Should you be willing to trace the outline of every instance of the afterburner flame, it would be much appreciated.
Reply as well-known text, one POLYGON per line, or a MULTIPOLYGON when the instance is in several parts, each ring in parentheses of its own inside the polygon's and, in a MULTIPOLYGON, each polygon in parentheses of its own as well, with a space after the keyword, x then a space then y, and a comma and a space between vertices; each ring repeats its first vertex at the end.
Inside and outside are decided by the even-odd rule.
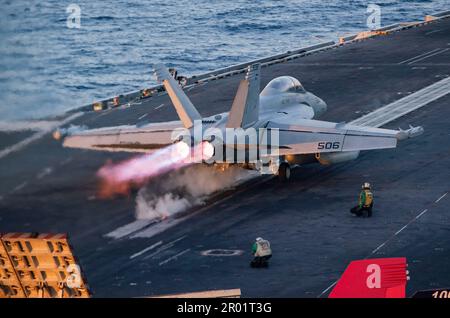
POLYGON ((214 156, 215 149, 213 145, 209 142, 208 141, 204 141, 202 144, 202 150, 203 160, 208 160, 214 156))
POLYGON ((153 178, 168 172, 182 168, 209 158, 205 158, 204 153, 204 141, 191 148, 184 142, 179 142, 159 150, 150 154, 141 155, 121 162, 116 164, 108 163, 98 170, 97 176, 100 178, 100 189, 99 193, 100 197, 106 198, 111 197, 117 194, 129 194, 131 188, 141 186, 153 178))

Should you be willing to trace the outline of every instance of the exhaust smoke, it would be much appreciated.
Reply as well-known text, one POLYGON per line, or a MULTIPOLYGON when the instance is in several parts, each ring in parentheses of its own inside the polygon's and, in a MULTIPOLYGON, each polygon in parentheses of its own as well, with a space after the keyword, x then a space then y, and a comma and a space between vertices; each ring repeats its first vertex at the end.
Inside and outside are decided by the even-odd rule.
POLYGON ((136 198, 136 219, 165 219, 178 213, 185 211, 190 208, 197 205, 203 204, 208 197, 216 192, 225 190, 237 185, 248 179, 259 176, 258 172, 240 168, 236 166, 220 167, 204 165, 193 165, 178 171, 171 172, 157 183, 150 183, 140 189, 136 198))

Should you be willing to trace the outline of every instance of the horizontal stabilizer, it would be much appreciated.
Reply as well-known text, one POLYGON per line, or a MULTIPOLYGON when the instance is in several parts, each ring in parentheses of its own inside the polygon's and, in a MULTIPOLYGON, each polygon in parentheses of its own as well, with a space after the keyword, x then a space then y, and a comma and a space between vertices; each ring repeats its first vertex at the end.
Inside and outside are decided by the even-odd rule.
POLYGON ((63 147, 116 152, 140 152, 149 153, 173 143, 171 138, 173 130, 182 128, 182 123, 178 121, 161 123, 153 123, 141 126, 127 126, 129 125, 101 128, 88 130, 69 132, 65 138, 63 143, 63 147))

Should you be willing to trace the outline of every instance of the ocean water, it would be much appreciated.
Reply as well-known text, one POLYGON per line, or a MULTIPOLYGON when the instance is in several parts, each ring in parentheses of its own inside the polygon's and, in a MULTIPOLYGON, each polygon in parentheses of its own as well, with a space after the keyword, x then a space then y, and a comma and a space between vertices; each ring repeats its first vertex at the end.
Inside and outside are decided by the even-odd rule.
POLYGON ((115 1, 59 0, 0 0, 0 121, 48 117, 102 98, 147 87, 155 83, 151 71, 151 65, 158 61, 177 68, 181 74, 191 75, 273 54, 330 40, 366 29, 367 11, 368 4, 375 3, 381 7, 381 24, 385 25, 401 21, 423 20, 424 15, 450 9, 450 0, 420 1, 403 1, 381 0, 374 2, 369 1, 269 0, 121 0, 115 1), (66 8, 72 3, 81 7, 80 28, 68 28, 66 8))

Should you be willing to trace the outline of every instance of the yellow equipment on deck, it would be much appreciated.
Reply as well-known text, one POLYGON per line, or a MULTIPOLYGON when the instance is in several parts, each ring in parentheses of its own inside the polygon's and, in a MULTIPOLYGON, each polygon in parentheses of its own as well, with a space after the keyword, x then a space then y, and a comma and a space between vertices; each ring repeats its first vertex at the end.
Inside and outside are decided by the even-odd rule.
POLYGON ((90 294, 81 270, 72 253, 66 234, 9 233, 0 235, 0 298, 89 298, 90 294))

